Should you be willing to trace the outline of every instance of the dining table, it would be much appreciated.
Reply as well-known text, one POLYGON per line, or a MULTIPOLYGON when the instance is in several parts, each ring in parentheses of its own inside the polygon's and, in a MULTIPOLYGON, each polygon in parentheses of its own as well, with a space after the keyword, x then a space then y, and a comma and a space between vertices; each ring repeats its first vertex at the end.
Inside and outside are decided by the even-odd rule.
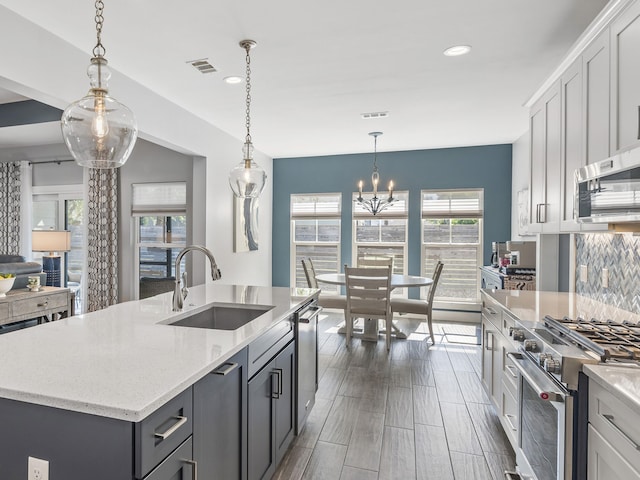
MULTIPOLYGON (((392 274, 390 283, 391 289, 400 288, 429 286, 433 283, 433 279, 429 277, 416 276, 412 275, 392 274)), ((377 341, 380 333, 384 333, 384 330, 379 329, 379 324, 378 320, 372 319, 364 319, 364 325, 361 331, 357 332, 362 340, 373 341, 377 341)), ((321 283, 345 286, 345 273, 325 273, 316 275, 316 280, 321 283)), ((407 334, 401 331, 396 325, 392 323, 393 330, 391 335, 402 340, 407 338, 407 334)), ((345 333, 345 326, 339 328, 338 333, 345 333)))

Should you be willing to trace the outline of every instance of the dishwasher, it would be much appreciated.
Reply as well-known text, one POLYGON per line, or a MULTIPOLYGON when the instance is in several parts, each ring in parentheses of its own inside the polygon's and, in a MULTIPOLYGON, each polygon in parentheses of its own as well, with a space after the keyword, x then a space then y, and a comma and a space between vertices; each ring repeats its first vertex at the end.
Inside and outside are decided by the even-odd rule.
POLYGON ((296 312, 295 317, 296 361, 297 394, 296 399, 296 435, 301 432, 308 416, 315 403, 315 396, 318 386, 318 316, 323 309, 316 304, 318 300, 314 299, 296 312))

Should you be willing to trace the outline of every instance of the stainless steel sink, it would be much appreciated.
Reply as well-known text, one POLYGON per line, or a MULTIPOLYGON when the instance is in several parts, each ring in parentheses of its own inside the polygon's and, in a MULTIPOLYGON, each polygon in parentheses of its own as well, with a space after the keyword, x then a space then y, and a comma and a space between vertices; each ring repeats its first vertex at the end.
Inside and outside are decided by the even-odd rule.
POLYGON ((207 309, 176 321, 168 324, 170 325, 212 329, 233 330, 239 328, 274 308, 274 306, 252 305, 213 305, 207 309))

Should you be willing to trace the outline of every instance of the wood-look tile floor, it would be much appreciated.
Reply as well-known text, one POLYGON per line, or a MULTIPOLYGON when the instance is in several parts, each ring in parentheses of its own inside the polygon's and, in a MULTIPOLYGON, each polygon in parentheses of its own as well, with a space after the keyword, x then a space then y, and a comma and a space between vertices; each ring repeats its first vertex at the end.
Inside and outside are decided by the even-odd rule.
MULTIPOLYGON (((388 480, 430 479, 435 480, 504 480, 504 471, 514 469, 515 456, 480 382, 481 368, 481 346, 450 342, 467 338, 450 335, 457 332, 455 325, 434 323, 436 345, 427 340, 426 324, 416 319, 398 318, 396 323, 410 336, 405 340, 392 339, 391 350, 387 353, 383 337, 376 343, 354 339, 349 350, 345 347, 345 337, 336 332, 342 314, 323 312, 319 325, 319 386, 314 407, 303 431, 294 441, 273 478, 281 480, 388 480)), ((458 328, 469 330, 469 326, 458 328)))

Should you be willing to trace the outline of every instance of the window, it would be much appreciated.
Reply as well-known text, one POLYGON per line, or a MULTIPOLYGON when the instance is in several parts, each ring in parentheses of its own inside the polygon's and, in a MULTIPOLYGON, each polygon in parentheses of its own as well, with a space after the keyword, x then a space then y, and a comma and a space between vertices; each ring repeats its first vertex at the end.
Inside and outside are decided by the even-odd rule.
POLYGON ((138 298, 144 298, 173 289, 175 278, 174 266, 177 255, 187 245, 186 186, 184 182, 133 184, 132 213, 136 226, 137 275, 139 279, 138 292, 138 298))
POLYGON ((483 190, 428 190, 422 191, 422 274, 430 277, 438 259, 445 264, 436 292, 435 300, 448 303, 475 303, 479 301, 479 268, 482 263, 482 230, 483 208, 483 190))
MULTIPOLYGON (((291 194, 291 230, 292 234, 291 263, 291 286, 296 287, 307 287, 307 282, 301 263, 302 259, 311 258, 317 274, 326 273, 335 273, 340 271, 340 253, 341 205, 341 193, 329 193, 327 194, 291 194)), ((337 291, 337 286, 325 285, 320 284, 323 291, 333 292, 337 291)))
MULTIPOLYGON (((408 196, 407 192, 396 192, 395 196, 397 200, 386 209, 375 216, 368 212, 355 201, 359 194, 353 193, 354 206, 353 213, 353 265, 358 265, 358 258, 376 256, 391 256, 393 260, 393 273, 400 274, 405 274, 407 270, 406 258, 407 244, 407 223, 408 211, 407 200, 408 196)), ((402 294, 401 289, 394 294, 402 294)))

